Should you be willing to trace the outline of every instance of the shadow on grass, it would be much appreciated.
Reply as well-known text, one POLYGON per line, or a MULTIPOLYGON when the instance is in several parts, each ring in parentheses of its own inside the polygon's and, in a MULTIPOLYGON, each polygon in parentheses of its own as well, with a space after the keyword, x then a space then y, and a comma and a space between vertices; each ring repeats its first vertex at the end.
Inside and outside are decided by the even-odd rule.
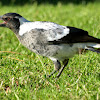
POLYGON ((12 5, 10 4, 15 5, 21 5, 28 4, 32 4, 36 2, 38 3, 36 4, 51 4, 55 5, 59 2, 61 2, 63 4, 73 3, 74 4, 87 4, 87 3, 99 1, 100 0, 0 0, 1 5, 12 5))

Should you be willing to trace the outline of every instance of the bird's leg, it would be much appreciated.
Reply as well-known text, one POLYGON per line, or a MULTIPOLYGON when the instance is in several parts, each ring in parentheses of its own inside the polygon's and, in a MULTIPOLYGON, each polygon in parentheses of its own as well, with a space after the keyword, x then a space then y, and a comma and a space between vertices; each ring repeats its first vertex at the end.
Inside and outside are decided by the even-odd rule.
POLYGON ((64 69, 68 63, 69 59, 65 59, 63 62, 63 65, 59 71, 59 72, 56 77, 59 78, 64 69))
POLYGON ((55 68, 51 73, 51 74, 46 77, 48 78, 52 76, 52 75, 58 71, 59 71, 59 70, 61 67, 61 65, 59 61, 57 60, 55 61, 54 62, 55 68))

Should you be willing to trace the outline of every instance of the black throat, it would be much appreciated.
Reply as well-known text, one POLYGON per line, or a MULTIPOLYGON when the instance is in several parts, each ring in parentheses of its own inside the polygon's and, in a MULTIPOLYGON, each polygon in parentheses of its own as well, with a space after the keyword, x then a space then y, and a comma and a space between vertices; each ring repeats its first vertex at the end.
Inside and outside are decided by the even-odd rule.
POLYGON ((20 24, 19 19, 14 18, 10 23, 9 21, 10 27, 9 28, 17 35, 18 35, 20 27, 20 24))

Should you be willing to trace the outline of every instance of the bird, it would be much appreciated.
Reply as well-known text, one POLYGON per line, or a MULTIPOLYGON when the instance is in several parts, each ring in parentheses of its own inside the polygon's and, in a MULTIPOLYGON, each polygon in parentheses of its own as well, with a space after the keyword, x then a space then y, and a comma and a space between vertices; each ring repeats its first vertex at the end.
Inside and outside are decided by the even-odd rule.
POLYGON ((33 22, 26 19, 19 14, 17 13, 7 13, 1 16, 0 15, 0 20, 4 21, 2 22, 4 23, 0 23, 0 27, 6 27, 12 30, 15 34, 18 39, 21 43, 21 44, 27 48, 31 51, 35 53, 46 57, 52 60, 54 64, 54 69, 48 76, 47 74, 47 78, 49 78, 55 74, 57 72, 56 78, 57 77, 58 79, 61 75, 64 69, 68 64, 70 58, 72 58, 75 54, 79 54, 80 51, 89 50, 95 52, 100 53, 100 39, 94 37, 89 35, 88 32, 82 29, 74 27, 68 26, 59 25, 59 24, 53 22, 45 21, 35 21, 33 22), (61 63, 62 61, 62 65, 61 63))

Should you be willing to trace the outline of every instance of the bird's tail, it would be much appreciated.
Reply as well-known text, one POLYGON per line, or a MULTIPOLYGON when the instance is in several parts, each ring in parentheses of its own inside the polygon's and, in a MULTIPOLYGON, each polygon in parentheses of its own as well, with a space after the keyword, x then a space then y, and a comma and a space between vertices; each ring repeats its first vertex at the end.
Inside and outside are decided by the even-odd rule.
POLYGON ((86 50, 88 50, 98 53, 100 53, 100 44, 94 44, 96 45, 92 45, 86 46, 86 50))
POLYGON ((88 35, 87 38, 87 39, 90 43, 86 45, 86 50, 89 50, 95 52, 100 53, 100 39, 93 37, 88 35))

